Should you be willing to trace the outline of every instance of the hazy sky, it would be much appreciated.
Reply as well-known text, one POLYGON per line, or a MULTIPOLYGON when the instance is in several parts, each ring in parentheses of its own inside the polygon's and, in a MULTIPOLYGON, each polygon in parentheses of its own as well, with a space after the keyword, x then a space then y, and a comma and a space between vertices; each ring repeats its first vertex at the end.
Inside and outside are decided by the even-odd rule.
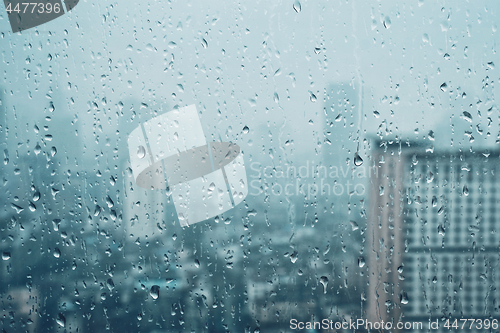
POLYGON ((431 129, 436 132, 436 145, 454 143, 467 147, 469 139, 463 132, 469 130, 476 139, 474 144, 483 144, 487 131, 492 132, 488 144, 494 143, 498 134, 498 111, 488 112, 498 92, 497 18, 500 14, 500 1, 300 1, 263 1, 241 2, 200 0, 147 2, 113 1, 81 1, 73 11, 58 19, 22 33, 11 34, 5 11, 0 13, 1 79, 0 84, 9 91, 6 105, 17 110, 9 121, 21 127, 45 117, 51 99, 63 101, 64 109, 53 115, 73 122, 80 132, 79 140, 86 140, 91 146, 96 136, 129 136, 120 131, 116 113, 118 101, 135 100, 147 103, 148 108, 135 110, 136 116, 124 109, 125 116, 136 124, 152 117, 152 110, 195 103, 202 112, 201 118, 206 134, 237 142, 247 151, 258 153, 264 145, 280 149, 288 139, 294 139, 294 151, 310 151, 325 126, 323 111, 326 86, 336 82, 362 82, 362 102, 363 122, 359 124, 359 114, 353 115, 352 132, 361 129, 362 137, 380 135, 424 138, 431 129), (472 123, 462 117, 464 110, 472 115, 472 123), (244 126, 251 128, 247 135, 242 132, 244 126))

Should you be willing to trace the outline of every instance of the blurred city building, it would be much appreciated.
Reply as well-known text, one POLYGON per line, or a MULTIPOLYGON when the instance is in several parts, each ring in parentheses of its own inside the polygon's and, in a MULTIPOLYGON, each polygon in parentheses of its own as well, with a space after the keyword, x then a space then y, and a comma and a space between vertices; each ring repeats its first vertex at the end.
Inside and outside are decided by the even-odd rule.
POLYGON ((366 314, 369 321, 419 321, 424 323, 424 331, 429 320, 439 320, 439 329, 446 332, 447 319, 450 327, 456 319, 471 318, 485 320, 495 318, 499 311, 498 304, 500 277, 492 268, 499 265, 498 251, 500 238, 495 229, 498 219, 496 215, 499 200, 497 176, 498 152, 479 151, 475 152, 449 151, 434 151, 431 145, 421 142, 376 141, 373 146, 372 161, 375 172, 371 173, 370 209, 366 235, 368 252, 369 286, 366 314))

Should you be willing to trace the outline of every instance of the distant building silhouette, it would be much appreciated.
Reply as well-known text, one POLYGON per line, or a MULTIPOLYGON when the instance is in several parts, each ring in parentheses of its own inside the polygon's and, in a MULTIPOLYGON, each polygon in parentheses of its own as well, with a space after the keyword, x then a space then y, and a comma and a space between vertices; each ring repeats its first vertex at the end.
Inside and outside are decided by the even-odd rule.
POLYGON ((445 331, 446 318, 452 324, 455 319, 466 318, 482 319, 493 318, 498 314, 500 275, 493 269, 500 264, 498 255, 500 236, 496 231, 499 184, 497 179, 499 152, 484 152, 466 153, 457 151, 427 152, 422 144, 377 141, 373 150, 373 162, 378 169, 378 176, 371 179, 370 211, 366 237, 368 249, 369 285, 367 311, 367 319, 374 321, 420 321, 427 325, 429 320, 439 320, 439 331, 445 331))

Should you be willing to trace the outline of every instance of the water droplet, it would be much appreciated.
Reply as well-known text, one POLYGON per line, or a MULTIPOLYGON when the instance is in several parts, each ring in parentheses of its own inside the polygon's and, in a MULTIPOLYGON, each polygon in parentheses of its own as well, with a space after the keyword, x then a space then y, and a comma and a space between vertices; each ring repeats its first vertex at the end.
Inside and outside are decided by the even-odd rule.
POLYGON ((354 221, 350 221, 351 227, 352 227, 352 231, 358 230, 359 228, 358 224, 356 224, 358 223, 354 221))
POLYGON ((293 8, 298 14, 301 10, 301 5, 299 1, 297 0, 296 0, 293 5, 293 8))
POLYGON ((11 257, 11 256, 10 252, 3 252, 2 255, 2 260, 6 261, 10 259, 11 257))
POLYGON ((294 263, 297 261, 298 257, 298 253, 299 252, 295 251, 290 255, 291 262, 294 263))
POLYGON ((245 134, 249 133, 249 127, 248 126, 244 126, 243 131, 244 135, 245 134))
POLYGON ((38 155, 41 151, 41 145, 40 147, 39 143, 37 143, 34 150, 35 154, 38 155))
POLYGON ((364 267, 366 262, 365 263, 365 258, 361 256, 358 259, 358 265, 360 268, 364 267))
POLYGON ((317 97, 314 93, 310 92, 309 91, 310 95, 310 100, 311 102, 315 102, 317 101, 317 97))
POLYGON ((62 327, 65 327, 66 321, 66 320, 63 314, 61 313, 59 313, 57 318, 56 319, 57 324, 62 327))
POLYGON ((106 282, 106 284, 109 290, 111 291, 113 290, 115 286, 113 281, 110 277, 106 282))
POLYGON ((141 146, 138 147, 137 152, 137 156, 141 159, 145 157, 146 153, 145 147, 141 145, 141 146))
POLYGON ((387 16, 386 16, 383 22, 384 27, 387 29, 389 29, 391 25, 391 21, 389 17, 387 16))
POLYGON ((155 300, 159 298, 160 288, 158 285, 153 285, 150 290, 150 295, 154 300, 155 298, 155 300))
POLYGON ((195 259, 194 264, 196 268, 199 268, 200 267, 200 263, 198 259, 195 259))
POLYGON ((324 290, 324 294, 328 293, 327 292, 327 290, 328 278, 325 276, 321 276, 320 281, 320 282, 323 286, 324 290))
POLYGON ((55 248, 53 254, 55 258, 59 258, 61 256, 61 252, 59 248, 55 248))
POLYGON ((435 207, 437 206, 437 197, 435 196, 433 196, 432 201, 432 206, 435 207))
POLYGON ((466 196, 470 195, 469 194, 469 190, 467 186, 465 185, 464 184, 463 190, 463 194, 466 196))
POLYGON ((469 112, 465 111, 463 111, 463 119, 464 119, 469 122, 472 122, 472 116, 469 112))
POLYGON ((404 291, 402 291, 400 295, 400 300, 402 304, 408 304, 408 296, 406 292, 404 291))
POLYGON ((354 159, 354 164, 357 166, 361 166, 363 164, 363 160, 356 151, 354 159))
POLYGON ((56 147, 53 146, 51 149, 51 156, 53 157, 57 154, 57 150, 56 147))
POLYGON ((445 82, 441 84, 440 89, 444 92, 448 91, 447 90, 447 86, 448 87, 446 83, 447 82, 445 82))
POLYGON ((114 206, 114 202, 112 200, 109 196, 109 194, 106 198, 106 202, 108 206, 108 208, 112 208, 114 206))
POLYGON ((444 227, 440 224, 438 227, 438 232, 440 236, 445 236, 445 231, 444 227))
POLYGON ((41 196, 39 191, 35 191, 35 193, 33 195, 32 199, 35 203, 36 202, 40 199, 40 195, 41 196))
POLYGON ((30 201, 29 204, 29 208, 31 212, 32 212, 36 211, 36 207, 34 203, 30 201))

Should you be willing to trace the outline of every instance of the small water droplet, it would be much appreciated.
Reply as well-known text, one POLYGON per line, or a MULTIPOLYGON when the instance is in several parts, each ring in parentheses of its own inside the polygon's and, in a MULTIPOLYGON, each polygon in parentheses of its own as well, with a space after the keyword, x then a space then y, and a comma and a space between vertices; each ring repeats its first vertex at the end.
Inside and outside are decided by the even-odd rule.
POLYGON ((447 82, 445 82, 441 84, 440 89, 444 92, 448 91, 447 90, 447 86, 448 87, 446 83, 447 82))
POLYGON ((314 93, 310 92, 310 100, 311 102, 315 102, 317 101, 317 97, 314 93))
POLYGON ((159 298, 160 288, 158 285, 153 285, 150 290, 150 295, 154 300, 155 298, 155 300, 159 298))
POLYGON ((53 254, 55 258, 59 258, 61 256, 61 252, 59 248, 55 248, 53 254))
POLYGON ((438 227, 438 232, 440 236, 445 236, 445 231, 444 227, 440 224, 438 227))
POLYGON ((324 290, 324 294, 328 293, 327 292, 327 290, 328 278, 325 276, 321 276, 320 281, 320 282, 323 286, 324 290))
POLYGON ((463 194, 466 196, 470 195, 469 194, 469 190, 467 186, 465 185, 464 184, 463 190, 463 194))
POLYGON ((301 5, 299 1, 297 0, 296 0, 293 5, 293 8, 298 14, 301 10, 301 5))
POLYGON ((32 198, 34 202, 38 201, 40 199, 40 195, 41 196, 39 191, 35 191, 35 193, 34 193, 32 198))
POLYGON ((115 286, 113 281, 110 277, 106 282, 106 284, 109 290, 111 291, 113 290, 115 286))
POLYGON ((194 264, 196 268, 199 268, 200 267, 200 263, 198 259, 195 259, 194 264))
POLYGON ((365 258, 361 256, 358 259, 358 265, 360 268, 364 267, 366 262, 365 263, 365 258))
POLYGON ((357 166, 361 166, 363 164, 363 160, 356 151, 354 159, 354 164, 357 166))
POLYGON ((112 200, 109 196, 109 194, 106 198, 106 202, 108 206, 108 208, 112 208, 114 206, 114 202, 112 200))
POLYGON ((35 154, 38 155, 41 151, 41 145, 40 147, 39 143, 37 143, 34 150, 35 154))
POLYGON ((404 291, 402 291, 400 295, 400 302, 403 304, 408 304, 408 296, 406 292, 404 291))
POLYGON ((244 126, 243 131, 244 135, 245 134, 249 133, 249 127, 248 126, 244 126))

